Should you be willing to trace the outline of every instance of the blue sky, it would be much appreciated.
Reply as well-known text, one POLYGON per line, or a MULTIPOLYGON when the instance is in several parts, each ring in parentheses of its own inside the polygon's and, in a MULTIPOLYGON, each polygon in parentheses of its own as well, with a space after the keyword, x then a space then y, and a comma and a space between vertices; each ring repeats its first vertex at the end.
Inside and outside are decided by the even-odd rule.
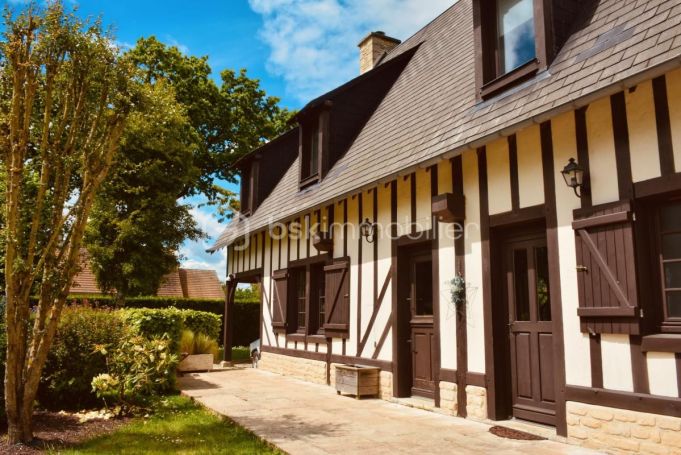
MULTIPOLYGON (((281 99, 281 104, 291 109, 299 108, 311 99, 358 75, 358 41, 370 31, 381 30, 403 41, 453 4, 456 0, 215 0, 190 1, 170 0, 159 1, 137 0, 68 0, 70 4, 77 5, 81 16, 102 16, 104 23, 113 27, 117 41, 124 47, 133 45, 139 37, 153 35, 165 43, 176 46, 186 54, 207 55, 216 78, 223 69, 246 68, 250 77, 259 79, 266 92, 281 99)), ((211 237, 201 242, 186 242, 180 252, 184 257, 183 266, 215 269, 222 279, 225 275, 225 253, 221 252, 211 255, 204 252, 224 228, 213 216, 211 210, 194 208, 192 212, 199 225, 211 237)), ((28 0, 1 0, 19 7, 28 0)))

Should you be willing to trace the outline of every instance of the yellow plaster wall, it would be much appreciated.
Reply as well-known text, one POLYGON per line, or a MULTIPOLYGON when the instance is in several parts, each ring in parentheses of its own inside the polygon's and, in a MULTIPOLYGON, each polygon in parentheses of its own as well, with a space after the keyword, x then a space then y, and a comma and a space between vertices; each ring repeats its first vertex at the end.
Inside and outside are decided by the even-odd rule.
POLYGON ((416 173, 416 231, 427 231, 432 228, 431 213, 431 173, 425 169, 419 169, 416 173))
POLYGON ((540 129, 538 125, 534 125, 518 132, 516 136, 518 172, 519 194, 519 204, 521 208, 533 206, 544 203, 544 196, 542 160, 541 149, 540 129))
POLYGON ((333 231, 332 236, 334 248, 333 249, 333 257, 338 258, 342 257, 344 253, 343 250, 343 238, 344 232, 342 226, 344 222, 344 206, 342 202, 333 204, 334 210, 334 216, 333 231))
POLYGON ((603 388, 631 392, 633 391, 633 379, 629 336, 624 334, 602 334, 600 343, 602 354, 603 388))
POLYGON ((406 178, 402 177, 397 177, 397 224, 398 236, 401 236, 409 234, 411 230, 411 177, 407 176, 406 178))
POLYGON ((676 360, 674 353, 666 353, 648 352, 646 358, 647 358, 648 380, 651 394, 672 397, 678 397, 679 393, 677 381, 676 360))
POLYGON ((505 212, 512 210, 511 187, 508 142, 508 138, 500 138, 486 145, 489 204, 489 212, 491 215, 505 212))
POLYGON ((485 353, 484 349, 485 341, 482 292, 482 270, 481 249, 479 187, 478 174, 478 162, 475 150, 463 153, 463 167, 464 189, 466 201, 465 250, 465 258, 467 298, 467 339, 468 371, 485 373, 485 353))
MULTIPOLYGON (((454 224, 450 223, 438 222, 439 270, 438 284, 439 290, 440 339, 441 368, 456 369, 456 327, 454 306, 451 301, 450 282, 455 275, 454 224)), ((451 162, 443 161, 437 166, 438 178, 438 194, 452 192, 452 183, 451 162)))
MULTIPOLYGON (((361 333, 364 333, 368 325, 370 317, 374 307, 374 244, 367 241, 366 239, 362 238, 362 254, 359 260, 362 277, 361 294, 361 333)), ((375 222, 373 213, 374 201, 373 190, 363 192, 363 210, 361 215, 361 219, 368 218, 370 221, 375 222)))
POLYGON ((661 176, 654 100, 653 99, 652 83, 648 81, 638 85, 634 91, 625 90, 625 95, 630 148, 631 164, 633 181, 637 182, 661 176))
MULTIPOLYGON (((378 185, 378 206, 377 221, 379 228, 377 238, 378 246, 377 283, 379 295, 387 277, 391 274, 392 258, 392 246, 388 231, 383 236, 380 228, 382 227, 388 230, 391 220, 391 186, 378 185)), ((392 312, 392 282, 389 282, 370 336, 371 341, 367 342, 363 356, 368 357, 372 355, 374 350, 373 343, 378 341, 387 322, 392 312)), ((382 349, 379 353, 378 358, 382 360, 392 360, 392 334, 388 334, 382 349)), ((394 280, 393 276, 390 280, 394 280)))
POLYGON ((580 207, 580 200, 565 183, 560 173, 564 165, 570 157, 577 157, 574 112, 569 112, 553 119, 551 124, 554 149, 554 171, 557 213, 557 223, 561 284, 561 295, 566 372, 566 384, 585 386, 591 386, 589 340, 588 335, 582 334, 577 309, 579 304, 577 286, 576 255, 574 231, 571 224, 573 220, 572 210, 580 207))
POLYGON ((670 117, 672 141, 674 154, 675 168, 676 172, 681 172, 681 70, 676 70, 666 74, 666 81, 668 101, 670 117))
POLYGON ((359 234, 356 229, 359 216, 358 205, 358 197, 350 197, 348 200, 348 217, 349 223, 347 232, 348 236, 347 248, 350 259, 350 332, 349 337, 346 342, 346 352, 351 355, 355 354, 358 346, 357 333, 358 295, 359 290, 358 277, 360 270, 358 252, 358 242, 359 234))
POLYGON ((612 129, 612 120, 610 99, 606 97, 591 104, 586 111, 587 134, 589 153, 589 162, 593 205, 615 201, 619 199, 616 161, 615 156, 614 139, 612 129))

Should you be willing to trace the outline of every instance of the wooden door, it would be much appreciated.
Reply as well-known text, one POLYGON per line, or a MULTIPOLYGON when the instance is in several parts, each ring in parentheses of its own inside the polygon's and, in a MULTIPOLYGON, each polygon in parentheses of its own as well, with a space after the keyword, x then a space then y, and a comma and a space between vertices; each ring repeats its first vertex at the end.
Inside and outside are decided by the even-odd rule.
POLYGON ((510 343, 513 415, 518 418, 555 425, 555 408, 553 330, 551 310, 547 247, 545 237, 527 237, 507 242, 505 246, 506 299, 509 306, 509 329, 510 343))
POLYGON ((433 286, 432 261, 430 253, 410 257, 410 289, 409 298, 411 315, 410 322, 411 331, 412 365, 413 378, 412 385, 412 394, 429 397, 434 397, 435 386, 434 363, 434 342, 435 338, 433 312, 433 286))

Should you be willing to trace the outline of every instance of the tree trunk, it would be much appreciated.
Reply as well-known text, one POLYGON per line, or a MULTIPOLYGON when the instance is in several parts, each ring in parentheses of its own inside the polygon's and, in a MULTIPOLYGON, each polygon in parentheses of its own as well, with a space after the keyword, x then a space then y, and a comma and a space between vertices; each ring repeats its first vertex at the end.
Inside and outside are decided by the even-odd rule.
POLYGON ((28 403, 23 401, 18 405, 17 413, 11 417, 8 413, 8 444, 12 445, 22 443, 30 443, 33 439, 32 423, 33 403, 28 403))

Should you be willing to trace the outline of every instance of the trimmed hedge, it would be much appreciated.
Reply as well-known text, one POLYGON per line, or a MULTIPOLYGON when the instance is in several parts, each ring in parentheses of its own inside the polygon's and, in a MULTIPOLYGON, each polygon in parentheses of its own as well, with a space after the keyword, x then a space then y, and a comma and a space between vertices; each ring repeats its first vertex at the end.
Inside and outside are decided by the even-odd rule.
MULTIPOLYGON (((224 299, 190 299, 171 297, 164 297, 148 296, 146 297, 129 297, 125 299, 124 308, 151 308, 160 309, 172 307, 179 309, 185 309, 210 312, 215 314, 222 315, 224 310, 224 299)), ((111 308, 116 306, 115 299, 109 295, 72 295, 67 298, 67 305, 86 305, 98 308, 106 307, 111 308)))
MULTIPOLYGON (((141 297, 125 298, 125 309, 140 308, 150 308, 154 309, 173 308, 206 312, 218 315, 220 324, 216 336, 214 331, 206 332, 198 331, 214 337, 221 343, 223 330, 222 325, 222 317, 224 310, 224 299, 189 299, 169 297, 153 297, 141 297)), ((260 318, 260 302, 255 293, 247 289, 238 289, 235 297, 233 346, 247 346, 253 341, 259 338, 260 334, 259 328, 260 318)), ((114 300, 112 296, 101 296, 75 295, 68 298, 68 304, 86 304, 94 307, 105 308, 114 306, 114 300)))
MULTIPOLYGON (((220 326, 216 333, 214 328, 207 332, 202 332, 214 337, 221 343, 223 330, 222 325, 222 317, 224 310, 224 299, 189 299, 170 297, 153 297, 136 297, 126 298, 124 308, 129 309, 136 309, 149 308, 154 309, 173 308, 206 312, 214 314, 219 316, 220 326)), ((248 289, 237 289, 235 298, 233 346, 247 346, 253 341, 259 338, 260 304, 258 293, 248 289)), ((115 308, 114 297, 107 295, 74 295, 67 298, 67 305, 85 305, 97 308, 115 308)))
POLYGON ((190 330, 195 334, 202 334, 214 339, 219 342, 221 337, 222 325, 222 319, 220 315, 214 314, 203 311, 187 310, 182 310, 183 324, 184 328, 190 330))

